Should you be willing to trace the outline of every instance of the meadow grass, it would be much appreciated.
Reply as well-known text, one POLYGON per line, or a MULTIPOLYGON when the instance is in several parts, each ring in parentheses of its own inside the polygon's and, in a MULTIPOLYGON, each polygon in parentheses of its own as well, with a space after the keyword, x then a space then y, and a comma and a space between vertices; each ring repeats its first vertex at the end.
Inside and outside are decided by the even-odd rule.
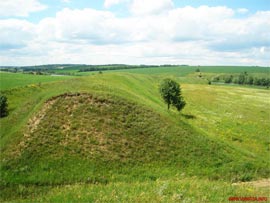
MULTIPOLYGON (((104 203, 117 202, 125 202, 129 203, 138 202, 178 202, 199 203, 197 202, 206 203, 222 203, 229 202, 229 197, 268 197, 269 195, 267 188, 263 188, 259 189, 251 186, 234 186, 230 184, 219 181, 211 181, 194 177, 186 177, 182 176, 181 178, 161 179, 153 181, 137 182, 139 181, 129 182, 117 182, 105 184, 74 184, 51 188, 52 187, 43 188, 43 190, 36 193, 30 193, 28 199, 24 200, 16 199, 9 201, 10 202, 58 202, 60 203, 65 202, 100 202, 104 203)), ((22 197, 24 197, 31 189, 20 186, 19 190, 22 197)))
POLYGON ((73 77, 69 76, 59 76, 39 75, 34 75, 18 73, 14 73, 4 72, 0 71, 0 90, 5 90, 18 87, 29 85, 40 85, 43 83, 68 79, 70 79, 73 77))
POLYGON ((269 113, 270 97, 269 90, 238 87, 227 86, 197 85, 187 84, 183 86, 184 92, 184 96, 186 99, 188 104, 183 111, 183 114, 194 115, 194 119, 187 118, 186 121, 192 125, 207 133, 208 135, 216 138, 225 140, 232 145, 236 146, 237 148, 249 151, 251 156, 260 156, 266 159, 270 158, 266 155, 270 150, 270 145, 269 136, 270 132, 269 123, 269 113))

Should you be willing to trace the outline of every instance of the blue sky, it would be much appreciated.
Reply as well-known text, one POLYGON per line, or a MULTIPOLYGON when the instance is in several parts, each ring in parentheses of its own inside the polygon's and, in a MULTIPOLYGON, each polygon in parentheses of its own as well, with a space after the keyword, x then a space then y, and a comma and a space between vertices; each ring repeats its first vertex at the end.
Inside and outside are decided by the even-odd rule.
MULTIPOLYGON (((99 10, 104 10, 104 2, 101 0, 72 0, 68 1, 56 0, 40 0, 41 4, 47 5, 47 9, 44 10, 37 13, 29 13, 29 16, 23 17, 32 22, 37 22, 46 17, 53 17, 56 13, 64 8, 79 9, 89 8, 93 8, 99 10)), ((218 6, 225 6, 233 9, 237 9, 244 8, 248 9, 251 14, 257 11, 265 11, 270 10, 270 0, 174 0, 173 2, 176 7, 182 7, 189 6, 198 7, 204 5, 213 6, 211 7, 218 6)), ((113 6, 108 9, 113 12, 119 16, 126 16, 129 14, 126 8, 127 7, 126 3, 121 5, 113 6)))
POLYGON ((176 4, 174 5, 181 7, 187 5, 195 6, 195 7, 203 5, 214 6, 226 6, 235 9, 242 8, 246 8, 252 12, 260 10, 269 10, 270 6, 270 4, 269 0, 177 0, 173 2, 176 4))
POLYGON ((125 0, 6 0, 0 2, 0 65, 30 65, 54 63, 78 63, 97 64, 116 63, 139 64, 164 64, 237 65, 255 65, 270 66, 270 0, 264 0, 125 0))

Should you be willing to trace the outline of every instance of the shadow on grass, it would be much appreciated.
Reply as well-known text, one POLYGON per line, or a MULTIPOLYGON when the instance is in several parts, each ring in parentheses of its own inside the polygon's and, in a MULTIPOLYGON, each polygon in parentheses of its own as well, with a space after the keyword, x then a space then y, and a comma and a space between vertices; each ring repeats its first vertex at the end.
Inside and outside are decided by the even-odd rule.
POLYGON ((196 119, 196 116, 189 114, 182 114, 184 113, 181 114, 184 118, 189 119, 196 119))

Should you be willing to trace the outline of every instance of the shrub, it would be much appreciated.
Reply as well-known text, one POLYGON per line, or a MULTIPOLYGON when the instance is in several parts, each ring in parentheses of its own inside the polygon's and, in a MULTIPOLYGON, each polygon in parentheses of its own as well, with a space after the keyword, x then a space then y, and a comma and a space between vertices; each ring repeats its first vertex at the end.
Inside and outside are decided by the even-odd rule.
POLYGON ((0 95, 0 117, 4 117, 7 116, 8 113, 7 106, 8 108, 7 97, 3 95, 0 95))
POLYGON ((233 80, 233 76, 231 74, 230 76, 226 76, 224 80, 226 84, 227 83, 231 83, 233 80))

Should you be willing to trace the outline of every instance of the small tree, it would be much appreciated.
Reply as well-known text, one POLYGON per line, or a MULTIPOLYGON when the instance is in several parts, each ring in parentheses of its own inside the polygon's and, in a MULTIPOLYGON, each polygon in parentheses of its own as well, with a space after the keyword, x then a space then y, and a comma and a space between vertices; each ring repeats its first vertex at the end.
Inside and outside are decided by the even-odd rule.
POLYGON ((161 82, 160 86, 159 91, 160 89, 160 93, 163 99, 167 104, 168 110, 170 109, 170 105, 172 105, 176 107, 178 111, 179 111, 184 108, 185 104, 186 104, 181 94, 181 90, 180 85, 176 82, 170 79, 165 79, 161 82))
POLYGON ((238 84, 244 84, 246 80, 246 73, 241 73, 238 78, 238 84))
POLYGON ((225 76, 224 82, 227 83, 231 83, 233 80, 233 76, 231 75, 229 76, 225 76))
POLYGON ((0 95, 0 117, 3 117, 7 115, 8 114, 7 105, 8 107, 7 101, 7 97, 3 95, 0 95))
POLYGON ((247 82, 247 84, 252 85, 254 80, 255 79, 251 76, 249 76, 247 82))

